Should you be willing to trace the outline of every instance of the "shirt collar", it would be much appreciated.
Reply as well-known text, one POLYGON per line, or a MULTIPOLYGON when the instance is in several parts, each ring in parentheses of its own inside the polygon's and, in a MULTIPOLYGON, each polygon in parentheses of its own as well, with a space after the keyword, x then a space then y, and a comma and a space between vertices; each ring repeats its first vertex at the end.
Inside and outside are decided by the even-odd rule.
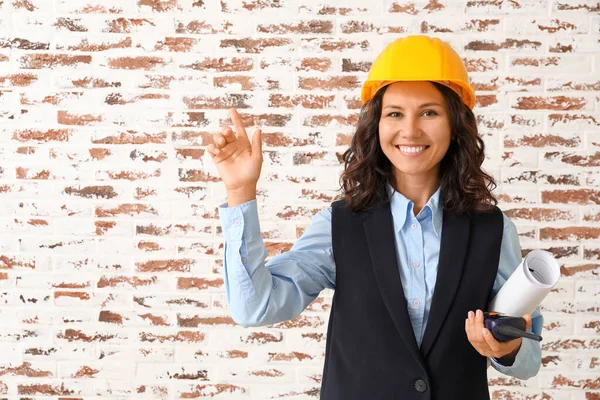
MULTIPOLYGON (((391 196, 391 210, 394 220, 394 224, 396 232, 400 231, 406 222, 408 212, 413 212, 414 203, 399 192, 397 191, 388 183, 387 186, 389 195, 391 196)), ((440 195, 441 185, 429 199, 424 208, 428 207, 432 215, 432 222, 435 233, 439 238, 442 222, 442 209, 440 201, 440 195)))

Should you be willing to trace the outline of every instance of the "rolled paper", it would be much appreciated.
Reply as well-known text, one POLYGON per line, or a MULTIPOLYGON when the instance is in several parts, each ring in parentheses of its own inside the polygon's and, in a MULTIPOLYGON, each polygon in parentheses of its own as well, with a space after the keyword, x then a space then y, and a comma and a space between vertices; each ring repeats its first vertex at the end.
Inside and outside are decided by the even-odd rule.
POLYGON ((536 309, 555 286, 560 278, 560 267, 551 253, 543 250, 532 250, 523 259, 517 268, 498 292, 489 305, 489 311, 497 311, 512 316, 521 316, 525 314, 530 314, 536 309))
MULTIPOLYGON (((540 304, 557 283, 560 277, 560 267, 551 253, 543 250, 532 250, 523 259, 517 268, 511 275, 492 300, 489 305, 489 311, 495 311, 511 316, 522 316, 525 314, 531 314, 540 304)), ((489 367, 491 363, 488 357, 487 366, 489 367)))

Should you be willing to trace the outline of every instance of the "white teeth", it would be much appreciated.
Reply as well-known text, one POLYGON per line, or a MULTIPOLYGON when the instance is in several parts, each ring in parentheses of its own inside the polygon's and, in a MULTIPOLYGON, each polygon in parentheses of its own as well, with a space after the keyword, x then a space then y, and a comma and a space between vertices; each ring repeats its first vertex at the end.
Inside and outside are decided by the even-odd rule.
POLYGON ((418 153, 426 149, 427 146, 424 146, 420 147, 399 147, 399 148, 402 152, 409 153, 418 153))

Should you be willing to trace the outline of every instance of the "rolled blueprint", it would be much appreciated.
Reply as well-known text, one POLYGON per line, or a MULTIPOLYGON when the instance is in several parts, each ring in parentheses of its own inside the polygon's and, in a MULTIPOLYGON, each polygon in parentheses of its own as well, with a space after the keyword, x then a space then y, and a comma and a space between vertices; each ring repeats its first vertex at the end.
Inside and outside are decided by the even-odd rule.
POLYGON ((557 262, 554 258, 551 253, 543 250, 531 250, 526 256, 489 304, 489 310, 503 313, 512 316, 521 316, 525 314, 531 314, 540 304, 556 284, 560 277, 560 268, 557 262))

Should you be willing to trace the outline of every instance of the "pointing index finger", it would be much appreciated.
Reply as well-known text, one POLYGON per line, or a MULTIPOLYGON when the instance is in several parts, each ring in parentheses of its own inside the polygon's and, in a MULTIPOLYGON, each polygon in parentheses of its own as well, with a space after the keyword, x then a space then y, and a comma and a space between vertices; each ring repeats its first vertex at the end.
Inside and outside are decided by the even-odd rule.
POLYGON ((229 111, 230 117, 234 125, 235 129, 235 133, 236 133, 238 138, 242 137, 246 139, 248 139, 246 131, 244 126, 242 123, 241 117, 237 111, 236 109, 232 108, 229 111))

